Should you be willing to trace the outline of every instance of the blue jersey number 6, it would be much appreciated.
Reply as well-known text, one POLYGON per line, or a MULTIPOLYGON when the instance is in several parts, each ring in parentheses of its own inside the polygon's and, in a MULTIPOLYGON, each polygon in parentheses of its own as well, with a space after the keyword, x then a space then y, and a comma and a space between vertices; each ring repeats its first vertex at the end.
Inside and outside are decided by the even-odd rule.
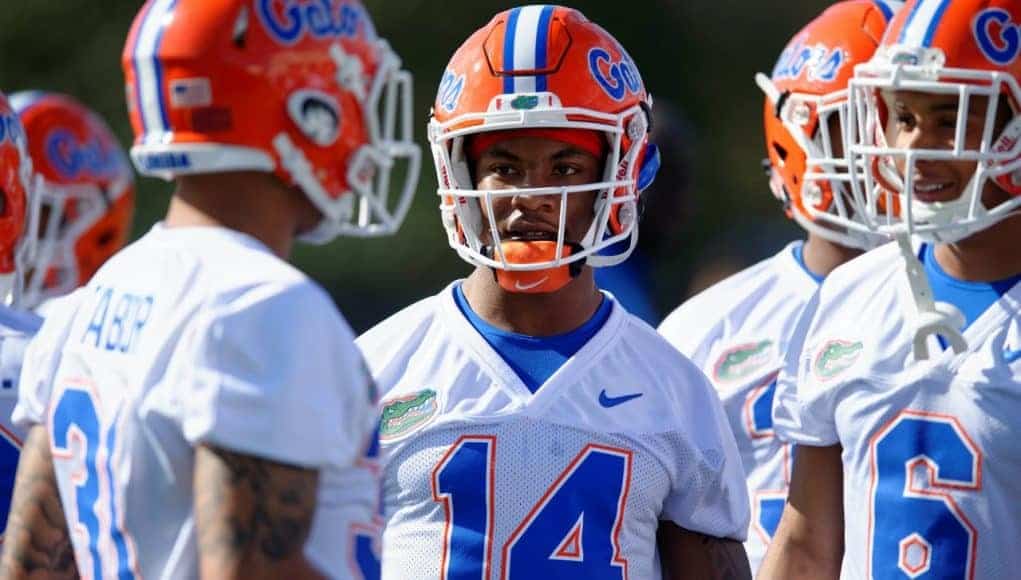
POLYGON ((872 578, 878 580, 930 577, 930 572, 944 579, 973 577, 977 531, 958 506, 950 492, 969 492, 978 490, 980 485, 981 455, 957 420, 949 416, 906 410, 874 436, 870 447, 872 476, 870 485, 871 523, 869 529, 871 549, 869 564, 872 578))

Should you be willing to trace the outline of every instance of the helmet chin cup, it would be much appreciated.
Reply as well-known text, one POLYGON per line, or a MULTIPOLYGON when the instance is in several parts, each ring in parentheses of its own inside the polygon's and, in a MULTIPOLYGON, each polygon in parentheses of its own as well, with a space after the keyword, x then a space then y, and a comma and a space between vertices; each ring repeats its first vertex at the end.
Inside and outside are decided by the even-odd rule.
MULTIPOLYGON (((584 265, 584 260, 552 268, 539 270, 505 270, 493 267, 494 277, 499 285, 508 292, 530 294, 544 294, 558 291, 580 274, 584 265)), ((553 241, 515 241, 502 241, 500 249, 507 263, 523 265, 557 260, 556 251, 557 243, 553 241)), ((560 258, 566 258, 576 251, 577 244, 565 243, 560 258)), ((484 252, 490 257, 496 260, 495 251, 492 246, 486 246, 484 252)))

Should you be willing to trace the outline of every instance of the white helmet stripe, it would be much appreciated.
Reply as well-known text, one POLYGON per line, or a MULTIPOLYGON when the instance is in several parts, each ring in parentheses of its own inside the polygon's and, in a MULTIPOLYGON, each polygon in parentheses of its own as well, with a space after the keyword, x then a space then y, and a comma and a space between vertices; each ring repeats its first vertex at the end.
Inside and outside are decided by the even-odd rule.
POLYGON ((910 46, 930 46, 935 30, 939 23, 946 8, 949 4, 949 0, 921 0, 913 9, 903 30, 898 43, 910 46))
POLYGON ((163 140, 165 133, 169 132, 169 128, 163 94, 163 73, 157 55, 165 27, 171 17, 177 0, 155 0, 144 17, 139 29, 133 56, 136 75, 136 84, 135 88, 138 107, 143 122, 145 143, 157 143, 163 140))
MULTIPOLYGON (((539 25, 543 11, 549 7, 540 5, 521 7, 517 20, 515 31, 513 60, 514 70, 534 70, 537 66, 536 58, 537 52, 537 40, 539 36, 539 25)), ((514 93, 536 93, 536 76, 514 76, 514 93)))

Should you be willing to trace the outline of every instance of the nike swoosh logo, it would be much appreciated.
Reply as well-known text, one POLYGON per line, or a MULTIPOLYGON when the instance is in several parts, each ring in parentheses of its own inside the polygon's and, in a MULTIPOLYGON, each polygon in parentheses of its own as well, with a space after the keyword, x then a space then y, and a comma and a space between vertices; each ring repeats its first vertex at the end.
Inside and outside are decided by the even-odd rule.
POLYGON ((1004 349, 1003 354, 1004 360, 1008 363, 1012 363, 1020 359, 1021 359, 1021 349, 1011 350, 1013 349, 1004 349))
POLYGON ((614 397, 608 396, 605 389, 600 392, 599 399, 599 404, 605 408, 610 408, 627 402, 637 398, 642 397, 644 393, 636 393, 614 397))
POLYGON ((544 277, 537 281, 533 283, 529 284, 521 284, 521 282, 517 280, 515 282, 515 289, 522 291, 527 291, 537 287, 544 283, 548 280, 548 276, 544 276, 544 277))

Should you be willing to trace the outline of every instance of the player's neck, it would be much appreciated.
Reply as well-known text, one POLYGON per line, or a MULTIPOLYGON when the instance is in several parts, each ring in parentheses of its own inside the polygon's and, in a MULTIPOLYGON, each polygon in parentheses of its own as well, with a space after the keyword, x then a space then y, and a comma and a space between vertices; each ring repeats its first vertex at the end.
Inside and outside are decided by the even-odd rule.
POLYGON ((826 239, 816 234, 809 233, 802 249, 802 253, 805 264, 809 271, 818 276, 825 277, 839 266, 863 253, 862 250, 841 245, 826 239))
POLYGON ((286 259, 290 254, 301 217, 301 212, 293 191, 278 185, 269 174, 243 173, 213 174, 181 178, 172 198, 164 222, 165 227, 223 227, 250 235, 263 243, 280 258, 286 259))
POLYGON ((1021 253, 1017 250, 1021 242, 1021 214, 1015 213, 1009 217, 965 239, 952 244, 940 244, 935 247, 935 257, 940 266, 948 275, 959 280, 989 282, 1005 279, 1021 273, 1021 253))
POLYGON ((595 284, 592 269, 585 267, 580 274, 563 288, 555 292, 540 294, 515 293, 504 290, 496 281, 491 270, 487 268, 477 268, 466 280, 462 288, 472 310, 488 323, 503 330, 531 336, 550 336, 569 332, 581 326, 593 316, 601 303, 602 297, 595 284))

